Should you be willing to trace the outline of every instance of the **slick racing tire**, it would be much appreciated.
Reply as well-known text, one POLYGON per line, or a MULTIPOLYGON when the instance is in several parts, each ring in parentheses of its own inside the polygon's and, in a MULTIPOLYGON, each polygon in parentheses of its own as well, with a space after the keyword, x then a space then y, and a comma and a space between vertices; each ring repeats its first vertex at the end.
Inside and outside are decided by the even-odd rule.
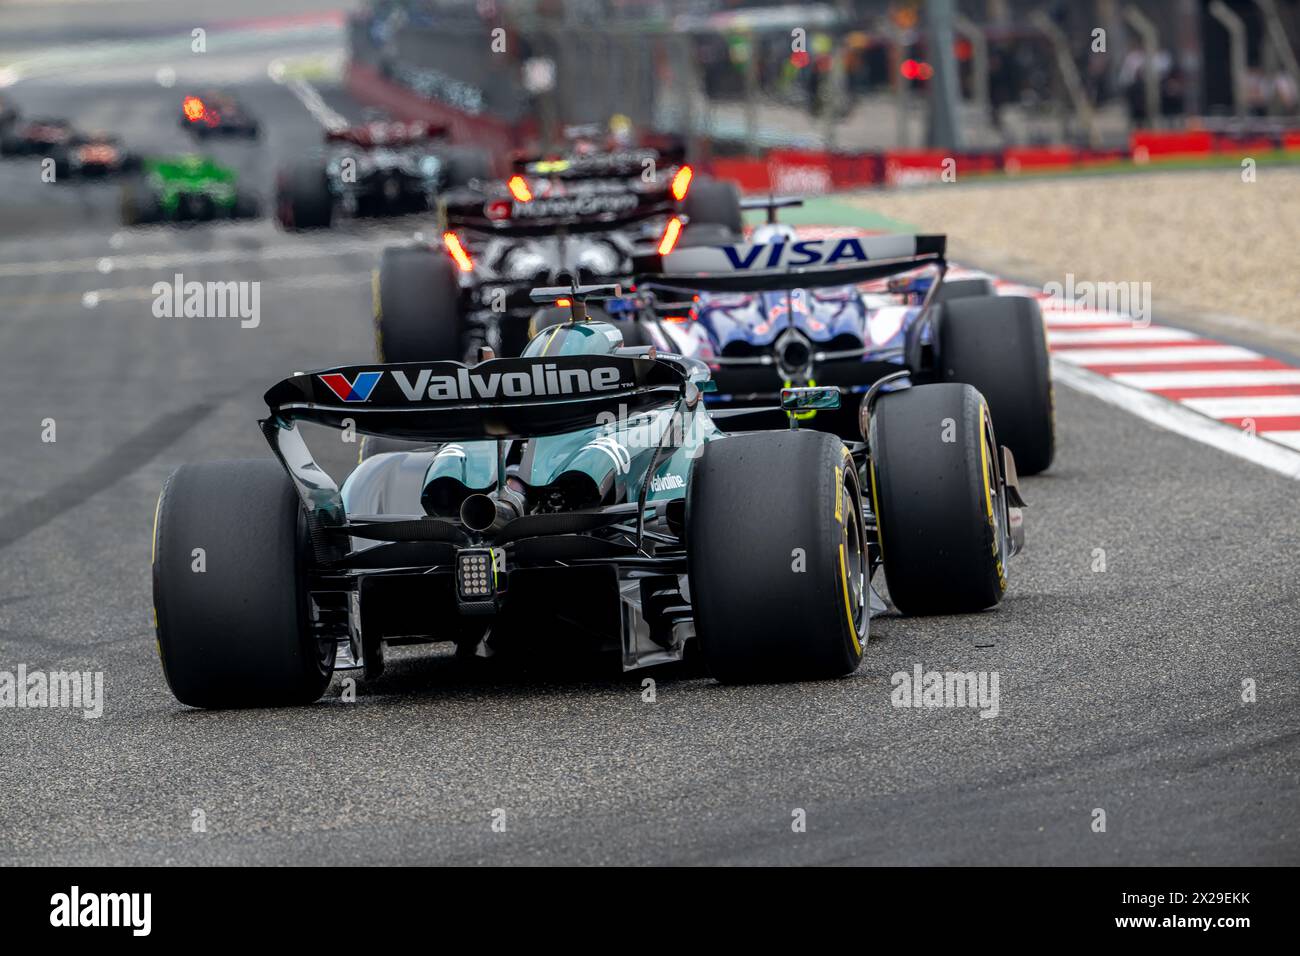
POLYGON ((1044 326, 1038 302, 1029 297, 1008 296, 962 298, 943 305, 937 318, 939 381, 969 383, 979 390, 987 400, 1001 442, 1011 449, 1019 475, 1032 475, 1046 470, 1053 462, 1055 446, 1054 400, 1044 326))
POLYGON ((446 169, 444 188, 463 187, 476 180, 490 180, 494 174, 491 157, 487 152, 479 149, 466 147, 456 147, 448 150, 443 156, 446 169))
POLYGON ((163 219, 163 211, 156 195, 142 183, 135 182, 124 184, 121 193, 121 222, 127 226, 145 225, 158 222, 163 219))
POLYGON ((696 226, 707 224, 725 227, 732 235, 734 241, 743 235, 743 220, 738 189, 733 182, 700 177, 691 187, 683 203, 683 212, 690 218, 682 237, 686 239, 696 226))
POLYGON ((918 615, 976 612, 1000 603, 1006 587, 1004 563, 1007 547, 1005 504, 1000 498, 997 452, 988 407, 979 392, 969 384, 925 384, 881 395, 872 409, 867 436, 870 450, 869 479, 887 585, 892 602, 903 614, 918 615))
POLYGON ((320 163, 308 162, 299 164, 287 171, 283 171, 277 176, 276 199, 276 217, 284 229, 303 229, 330 228, 333 211, 333 197, 330 190, 326 171, 320 163))
POLYGON ((155 521, 152 571, 157 643, 166 680, 180 703, 203 708, 301 705, 317 700, 328 685, 333 670, 333 643, 319 641, 311 630, 305 575, 309 545, 297 494, 279 462, 266 459, 210 462, 182 466, 167 479, 158 502, 155 521))
POLYGON ((935 301, 941 303, 963 298, 996 296, 996 290, 991 279, 984 277, 953 279, 943 281, 936 293, 935 301))
POLYGON ((373 290, 377 353, 380 361, 391 363, 448 360, 458 361, 464 358, 459 287, 454 265, 442 249, 416 248, 391 248, 383 251, 373 290))
POLYGON ((779 431, 744 434, 708 443, 693 470, 687 492, 686 525, 690 589, 701 653, 713 677, 724 683, 831 678, 851 673, 858 667, 866 643, 869 614, 866 587, 867 559, 857 472, 844 444, 826 432, 779 431))

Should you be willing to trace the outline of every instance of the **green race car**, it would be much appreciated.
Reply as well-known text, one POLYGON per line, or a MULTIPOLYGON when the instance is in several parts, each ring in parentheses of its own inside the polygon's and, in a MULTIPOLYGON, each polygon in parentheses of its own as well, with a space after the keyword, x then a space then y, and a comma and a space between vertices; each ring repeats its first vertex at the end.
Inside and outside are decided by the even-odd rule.
POLYGON ((218 219, 241 219, 256 218, 260 212, 257 196, 238 187, 238 173, 208 157, 195 155, 145 159, 142 164, 142 179, 126 184, 122 194, 122 221, 127 226, 162 222, 197 222, 218 219))

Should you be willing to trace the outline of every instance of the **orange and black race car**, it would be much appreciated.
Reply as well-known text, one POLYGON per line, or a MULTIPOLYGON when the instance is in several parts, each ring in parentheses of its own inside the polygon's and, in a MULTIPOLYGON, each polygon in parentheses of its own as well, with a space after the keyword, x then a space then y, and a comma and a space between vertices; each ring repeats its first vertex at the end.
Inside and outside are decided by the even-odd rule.
POLYGON ((243 136, 252 139, 257 138, 260 132, 260 125, 256 118, 246 110, 240 102, 229 94, 214 91, 200 94, 192 94, 185 96, 181 104, 179 122, 182 128, 187 129, 201 138, 213 135, 243 136))
POLYGON ((124 148, 119 138, 102 133, 74 134, 69 141, 52 149, 49 154, 55 161, 56 182, 78 177, 89 178, 103 177, 136 170, 140 165, 140 157, 124 148))

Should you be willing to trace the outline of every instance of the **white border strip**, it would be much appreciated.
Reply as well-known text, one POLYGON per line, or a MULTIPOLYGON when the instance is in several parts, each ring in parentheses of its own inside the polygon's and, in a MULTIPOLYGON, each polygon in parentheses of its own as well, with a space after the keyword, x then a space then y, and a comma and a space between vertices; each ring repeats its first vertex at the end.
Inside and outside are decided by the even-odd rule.
POLYGON ((1095 397, 1157 426, 1251 462, 1293 479, 1300 480, 1300 452, 1252 435, 1200 414, 1184 406, 1155 394, 1120 384, 1111 379, 1059 360, 1054 357, 1052 363, 1054 381, 1095 397))

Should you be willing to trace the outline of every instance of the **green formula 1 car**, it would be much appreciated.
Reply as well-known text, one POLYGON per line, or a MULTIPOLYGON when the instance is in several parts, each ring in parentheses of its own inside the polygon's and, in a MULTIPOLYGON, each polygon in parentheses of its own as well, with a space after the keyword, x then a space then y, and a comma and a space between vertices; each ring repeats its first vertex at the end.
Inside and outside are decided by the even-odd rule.
POLYGON ((208 157, 195 155, 145 159, 142 164, 142 178, 124 185, 122 196, 122 221, 127 226, 166 222, 199 222, 220 219, 241 219, 256 218, 260 212, 257 196, 238 187, 238 173, 208 157))

